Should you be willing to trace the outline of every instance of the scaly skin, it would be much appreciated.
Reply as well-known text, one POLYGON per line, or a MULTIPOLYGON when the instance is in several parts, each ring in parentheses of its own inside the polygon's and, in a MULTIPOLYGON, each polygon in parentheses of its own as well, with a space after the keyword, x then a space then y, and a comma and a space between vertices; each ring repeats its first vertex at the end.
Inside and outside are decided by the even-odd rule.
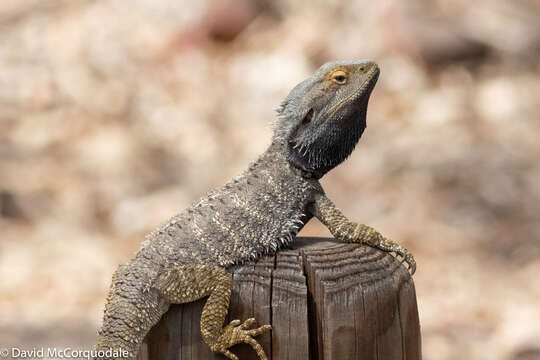
POLYGON ((416 263, 412 255, 403 247, 397 243, 383 236, 373 228, 363 224, 359 224, 352 222, 346 218, 338 208, 325 196, 321 194, 316 197, 311 209, 313 213, 330 231, 335 238, 342 241, 350 243, 360 243, 375 247, 388 252, 394 252, 398 257, 402 257, 404 262, 408 264, 410 272, 413 274, 416 269, 416 263))
POLYGON ((269 147, 245 172, 222 187, 213 190, 149 235, 134 259, 116 271, 105 306, 103 325, 100 331, 96 348, 100 350, 119 349, 127 350, 134 359, 145 336, 172 304, 191 302, 201 298, 208 297, 201 316, 201 329, 204 340, 212 350, 230 359, 238 359, 229 349, 237 343, 246 343, 252 346, 260 360, 267 360, 264 350, 254 337, 270 329, 269 325, 254 327, 255 319, 235 320, 223 327, 228 310, 233 280, 229 271, 232 266, 255 260, 266 254, 270 254, 293 241, 299 230, 314 216, 325 224, 337 239, 347 242, 364 243, 403 257, 411 272, 415 271, 414 259, 405 248, 381 235, 370 227, 349 221, 325 195, 319 181, 321 177, 348 157, 364 131, 368 99, 380 73, 377 64, 367 61, 327 63, 317 70, 312 76, 296 86, 279 107, 272 142, 269 147))

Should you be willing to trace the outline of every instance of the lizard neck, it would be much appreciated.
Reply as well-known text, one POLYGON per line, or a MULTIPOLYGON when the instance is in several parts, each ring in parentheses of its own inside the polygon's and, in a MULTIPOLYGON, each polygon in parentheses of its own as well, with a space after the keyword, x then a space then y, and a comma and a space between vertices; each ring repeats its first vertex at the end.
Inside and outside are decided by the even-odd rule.
POLYGON ((297 166, 293 163, 288 160, 287 154, 289 150, 286 140, 279 138, 274 138, 272 142, 268 148, 263 154, 259 160, 263 160, 265 162, 273 162, 284 168, 290 169, 290 171, 296 175, 305 179, 310 179, 319 180, 324 174, 324 172, 319 172, 315 170, 308 170, 297 166))

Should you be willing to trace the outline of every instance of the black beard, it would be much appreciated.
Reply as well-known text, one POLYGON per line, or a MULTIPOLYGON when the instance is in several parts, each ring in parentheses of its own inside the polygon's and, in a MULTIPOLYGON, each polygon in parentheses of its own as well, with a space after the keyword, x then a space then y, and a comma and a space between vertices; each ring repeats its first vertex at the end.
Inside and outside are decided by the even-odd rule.
POLYGON ((304 120, 292 134, 288 142, 288 148, 287 159, 294 166, 308 173, 313 174, 313 177, 319 178, 332 169, 344 161, 352 152, 366 127, 367 98, 366 103, 357 107, 355 113, 345 113, 342 117, 336 116, 318 125, 310 122, 313 115, 312 111, 308 112, 309 121, 304 120))

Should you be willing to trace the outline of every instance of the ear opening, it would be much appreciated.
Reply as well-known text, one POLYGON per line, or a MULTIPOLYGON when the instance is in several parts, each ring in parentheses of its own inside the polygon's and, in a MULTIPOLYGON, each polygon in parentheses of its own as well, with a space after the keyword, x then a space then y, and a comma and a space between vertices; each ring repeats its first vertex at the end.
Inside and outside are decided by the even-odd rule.
POLYGON ((309 124, 312 120, 313 118, 314 110, 311 108, 308 112, 304 117, 301 123, 301 125, 305 125, 309 124))

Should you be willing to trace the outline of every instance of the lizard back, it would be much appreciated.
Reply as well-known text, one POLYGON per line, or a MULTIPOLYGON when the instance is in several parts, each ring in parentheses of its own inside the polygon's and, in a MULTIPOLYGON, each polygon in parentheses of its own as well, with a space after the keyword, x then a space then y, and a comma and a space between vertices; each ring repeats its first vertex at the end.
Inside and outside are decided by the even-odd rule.
POLYGON ((306 212, 306 207, 314 191, 322 190, 318 181, 305 179, 292 169, 279 149, 286 145, 281 142, 275 142, 243 173, 226 184, 211 191, 149 235, 144 243, 140 252, 142 256, 146 252, 159 253, 159 257, 164 258, 169 262, 183 264, 187 263, 216 264, 226 267, 257 259, 263 255, 275 251, 291 242, 310 217, 306 212))

